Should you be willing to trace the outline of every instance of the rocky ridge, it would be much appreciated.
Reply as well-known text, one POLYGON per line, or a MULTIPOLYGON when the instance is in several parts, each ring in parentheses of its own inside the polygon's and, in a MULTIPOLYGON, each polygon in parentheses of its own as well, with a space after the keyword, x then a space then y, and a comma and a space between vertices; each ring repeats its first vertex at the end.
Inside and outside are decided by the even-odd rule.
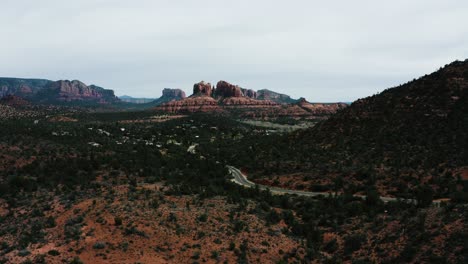
POLYGON ((172 98, 175 100, 182 99, 186 98, 186 95, 184 91, 180 89, 177 89, 165 88, 162 93, 162 95, 163 97, 172 98))
POLYGON ((88 86, 82 82, 77 80, 70 81, 68 80, 59 80, 61 81, 54 82, 47 86, 46 89, 41 90, 39 93, 41 95, 46 94, 44 101, 56 100, 60 101, 64 101, 68 102, 73 101, 95 100, 101 103, 108 103, 115 102, 119 100, 114 94, 113 90, 107 90, 103 88, 93 85, 88 86), (50 94, 53 97, 49 97, 50 94))
POLYGON ((294 99, 292 99, 289 95, 278 93, 267 89, 263 89, 258 91, 257 92, 257 99, 262 100, 270 100, 279 103, 294 103, 298 101, 294 99))
POLYGON ((296 103, 280 103, 288 100, 295 102, 289 96, 272 92, 267 94, 264 89, 260 96, 255 90, 241 88, 240 86, 231 84, 225 81, 219 81, 215 88, 209 83, 202 81, 193 85, 193 95, 187 98, 177 101, 167 102, 155 108, 155 110, 166 112, 175 113, 212 112, 217 112, 221 113, 230 112, 235 112, 247 117, 275 117, 279 116, 302 117, 312 117, 331 114, 345 107, 345 104, 311 104, 304 99, 296 103), (266 97, 276 99, 274 100, 265 99, 266 97))
POLYGON ((53 81, 41 79, 31 79, 9 78, 0 78, 0 98, 9 95, 13 95, 21 97, 27 97, 31 96, 36 93, 40 90, 43 89, 53 81))
POLYGON ((48 103, 52 104, 57 103, 81 101, 94 102, 101 104, 107 104, 121 101, 114 95, 114 90, 110 90, 94 85, 87 85, 80 81, 76 80, 71 81, 67 80, 52 81, 48 80, 38 79, 1 78, 0 78, 0 97, 11 96, 15 96, 20 97, 34 103, 48 103))

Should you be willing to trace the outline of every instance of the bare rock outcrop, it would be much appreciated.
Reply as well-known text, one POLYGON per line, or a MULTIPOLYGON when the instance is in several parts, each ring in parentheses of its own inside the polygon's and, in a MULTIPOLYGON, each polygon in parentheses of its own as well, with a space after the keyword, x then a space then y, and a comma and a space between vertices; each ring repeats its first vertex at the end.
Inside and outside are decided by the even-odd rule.
POLYGON ((289 95, 278 93, 270 90, 264 89, 257 91, 257 99, 262 100, 269 100, 274 101, 278 103, 283 103, 288 104, 296 102, 296 100, 292 99, 289 95))
POLYGON ((42 89, 46 86, 52 82, 52 81, 40 79, 31 79, 9 78, 0 78, 0 98, 9 95, 13 95, 25 98, 33 96, 36 92, 42 89))
POLYGON ((212 94, 212 85, 203 81, 201 81, 201 82, 194 84, 193 91, 193 95, 196 96, 211 96, 212 94))
POLYGON ((233 85, 225 81, 219 81, 216 86, 216 88, 214 93, 215 97, 221 97, 225 98, 230 97, 242 97, 243 93, 240 86, 234 85, 233 85))
POLYGON ((241 89, 242 92, 245 97, 248 97, 253 99, 257 99, 257 92, 251 89, 241 89))
POLYGON ((110 103, 120 101, 114 94, 114 90, 109 90, 93 85, 88 86, 82 82, 77 80, 70 81, 68 80, 59 80, 61 81, 52 82, 38 93, 40 100, 49 101, 64 101, 68 102, 73 101, 96 101, 100 103, 110 103))
POLYGON ((348 106, 347 104, 343 103, 312 103, 308 102, 305 98, 300 98, 297 103, 298 106, 307 111, 313 114, 318 115, 330 115, 348 106))
POLYGON ((318 116, 324 116, 333 113, 342 107, 340 104, 312 104, 303 99, 298 101, 290 98, 289 96, 265 90, 262 93, 262 100, 259 100, 258 93, 250 89, 244 89, 236 85, 231 84, 225 81, 219 81, 213 91, 211 84, 203 82, 194 84, 193 95, 185 99, 174 101, 168 101, 156 107, 155 110, 172 113, 214 112, 236 113, 243 116, 258 117, 278 117, 283 116, 312 118, 318 116), (271 98, 276 100, 265 99, 265 96, 271 98), (291 101, 295 103, 285 103, 291 101))
POLYGON ((163 89, 162 95, 163 97, 172 98, 176 100, 182 99, 186 98, 186 95, 184 91, 180 89, 176 89, 167 88, 163 89))
POLYGON ((87 85, 77 80, 72 81, 66 80, 54 81, 42 79, 32 79, 10 78, 0 78, 0 98, 9 95, 14 95, 27 100, 32 103, 44 103, 51 104, 75 101, 92 101, 98 103, 112 103, 121 101, 114 95, 114 91, 93 85, 87 85))

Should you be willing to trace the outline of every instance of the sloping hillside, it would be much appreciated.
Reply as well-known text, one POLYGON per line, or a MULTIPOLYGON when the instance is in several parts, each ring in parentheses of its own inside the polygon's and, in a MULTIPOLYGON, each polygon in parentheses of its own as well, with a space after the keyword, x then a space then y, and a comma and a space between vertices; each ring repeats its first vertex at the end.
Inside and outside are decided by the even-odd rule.
MULTIPOLYGON (((294 183, 298 178, 295 173, 315 180, 300 183, 310 189, 319 184, 332 188, 337 180, 344 179, 344 186, 355 191, 361 192, 373 185, 382 193, 399 196, 413 196, 416 190, 430 187, 436 197, 450 197, 467 186, 463 182, 468 166, 468 60, 463 62, 454 62, 435 72, 397 87, 386 90, 380 94, 359 100, 311 129, 299 132, 288 137, 276 140, 285 146, 278 149, 258 154, 256 158, 259 162, 249 168, 258 171, 258 175, 265 174, 288 175, 288 179, 294 183), (281 161, 268 163, 269 160, 274 160, 274 155, 279 156, 281 161)), ((277 142, 274 147, 264 146, 274 149, 281 144, 277 142)))

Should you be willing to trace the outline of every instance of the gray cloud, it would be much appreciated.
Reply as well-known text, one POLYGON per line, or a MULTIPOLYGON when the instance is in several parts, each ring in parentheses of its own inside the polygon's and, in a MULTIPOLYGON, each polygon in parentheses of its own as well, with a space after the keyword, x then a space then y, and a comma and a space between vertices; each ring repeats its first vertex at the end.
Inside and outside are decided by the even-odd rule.
POLYGON ((163 87, 178 87, 190 92, 193 83, 202 80, 214 82, 223 79, 253 89, 267 88, 289 94, 295 97, 303 96, 312 101, 349 101, 372 94, 430 72, 451 61, 468 58, 468 3, 452 0, 444 1, 426 0, 402 1, 312 1, 240 0, 236 1, 192 0, 167 1, 159 0, 82 0, 78 1, 50 0, 1 0, 0 17, 0 76, 33 77, 56 79, 78 79, 115 90, 119 94, 153 97, 159 96, 163 87))

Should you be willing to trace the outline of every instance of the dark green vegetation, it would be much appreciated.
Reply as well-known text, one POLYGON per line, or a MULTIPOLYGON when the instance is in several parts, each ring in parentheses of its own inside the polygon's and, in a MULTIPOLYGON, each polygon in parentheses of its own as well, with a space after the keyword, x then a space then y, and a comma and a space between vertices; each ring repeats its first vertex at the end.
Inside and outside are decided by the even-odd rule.
MULTIPOLYGON (((403 197, 414 197, 418 193, 427 193, 435 198, 450 198, 466 202, 468 187, 467 178, 463 179, 463 172, 468 169, 468 61, 453 63, 434 73, 381 93, 355 102, 350 106, 310 129, 292 134, 287 137, 280 136, 269 142, 262 142, 252 145, 252 151, 245 152, 238 158, 245 158, 244 167, 259 175, 283 174, 297 172, 306 173, 313 177, 323 177, 328 175, 343 184, 339 188, 346 187, 350 192, 364 191, 370 186, 375 186, 381 193, 403 197)), ((337 186, 331 181, 326 189, 330 190, 337 186)))
MULTIPOLYGON (((145 200, 156 211, 164 199, 151 197, 151 191, 137 194, 136 188, 144 184, 160 183, 165 184, 164 195, 168 197, 195 197, 199 202, 219 195, 237 209, 229 212, 230 233, 255 232, 256 227, 236 217, 241 212, 259 216, 265 226, 285 223, 279 232, 297 241, 301 250, 285 252, 278 248, 283 262, 374 263, 466 263, 467 181, 460 175, 467 166, 467 112, 468 62, 456 62, 435 73, 399 87, 359 101, 314 128, 292 134, 282 135, 240 123, 228 117, 211 115, 195 115, 159 123, 150 122, 153 112, 106 113, 75 113, 68 115, 79 122, 50 122, 43 118, 2 121, 0 133, 1 160, 0 177, 0 198, 6 202, 10 213, 0 218, 0 236, 16 235, 14 242, 0 244, 0 258, 14 250, 25 257, 31 253, 24 248, 45 240, 48 229, 58 224, 44 215, 51 209, 45 202, 27 214, 15 214, 15 208, 31 207, 31 199, 45 192, 53 192, 67 207, 86 199, 94 199, 102 188, 125 184, 129 188, 128 201, 145 200), (230 182, 226 165, 234 165, 259 175, 280 175, 298 172, 331 180, 328 186, 319 185, 314 187, 334 190, 335 194, 315 199, 289 196, 277 196, 255 189, 245 189, 230 182), (379 194, 415 198, 417 204, 411 204, 400 201, 385 203, 379 200, 379 194), (432 199, 452 198, 438 208, 431 206, 432 199), (367 195, 365 200, 352 196, 358 191, 367 195), (26 223, 25 228, 20 228, 19 219, 26 223), (130 120, 143 122, 121 122, 130 120)), ((83 211, 78 210, 62 224, 66 242, 80 240, 84 223, 83 211)), ((229 250, 235 252, 239 263, 255 262, 256 245, 245 240, 240 244, 230 244, 229 250)), ((125 235, 147 239, 152 235, 122 219, 114 217, 111 224, 122 228, 125 235)), ((164 223, 176 226, 178 236, 188 227, 178 226, 179 217, 171 211, 164 223)), ((215 218, 206 213, 197 213, 194 220, 201 225, 207 224, 215 218)), ((103 252, 112 246, 105 241, 98 241, 92 247, 103 252)), ((210 259, 218 259, 220 252, 210 249, 210 259)), ((196 251, 191 255, 192 262, 200 259, 200 252, 196 251)), ((205 239, 207 234, 200 230, 195 239, 205 239)), ((217 237, 213 244, 229 243, 217 237)), ((186 211, 195 205, 186 202, 186 211)), ((53 256, 63 252, 48 252, 53 256)))
MULTIPOLYGON (((415 239, 401 245, 406 248, 400 252, 390 254, 382 248, 377 255, 380 260, 389 263, 439 257, 445 257, 463 263, 462 251, 456 250, 452 252, 445 248, 444 255, 435 255, 429 250, 435 246, 432 241, 440 235, 438 231, 446 225, 455 225, 460 213, 466 216, 465 207, 451 203, 437 213, 442 220, 433 222, 429 229, 414 228, 429 211, 401 202, 384 204, 371 194, 365 202, 354 198, 348 192, 342 196, 325 197, 314 200, 297 197, 273 196, 269 193, 244 189, 228 181, 229 177, 225 165, 232 164, 241 167, 262 166, 253 163, 252 156, 265 151, 281 159, 283 151, 275 150, 278 143, 287 139, 283 134, 266 136, 265 131, 242 124, 229 118, 210 115, 197 115, 160 123, 121 123, 122 120, 148 119, 149 113, 128 113, 74 114, 74 118, 87 121, 73 122, 41 122, 34 124, 33 120, 4 121, 0 133, 1 146, 16 146, 19 150, 2 152, 5 163, 0 173, 1 185, 1 197, 6 200, 11 208, 27 203, 29 195, 42 190, 51 190, 72 202, 91 195, 103 185, 95 180, 100 176, 109 184, 125 181, 132 189, 141 183, 163 182, 170 186, 165 195, 172 196, 191 195, 201 199, 221 195, 231 203, 238 204, 239 211, 245 210, 248 201, 259 204, 251 213, 261 216, 267 225, 285 221, 287 228, 282 232, 303 241, 307 253, 302 257, 289 253, 284 253, 284 260, 301 259, 305 261, 314 259, 324 261, 328 258, 324 251, 334 255, 333 261, 350 260, 360 250, 367 252, 371 250, 370 243, 377 243, 378 234, 386 231, 389 224, 397 221, 403 237, 415 239), (324 234, 332 232, 340 235, 343 242, 324 241, 324 234), (195 154, 188 153, 188 147, 196 144, 195 154), (283 212, 278 212, 273 208, 281 208, 283 212), (18 161, 25 164, 16 167, 18 161)), ((29 218, 30 228, 9 230, 13 226, 2 224, 0 232, 16 232, 20 238, 15 245, 7 245, 4 253, 15 248, 21 249, 44 239, 44 230, 55 224, 53 219, 47 219, 38 211, 36 216, 29 218)), ((81 236, 82 220, 79 214, 67 221, 64 230, 66 240, 76 240, 81 236)), ((245 222, 235 220, 232 232, 243 232, 250 229, 245 222)), ((442 247, 460 246, 463 238, 454 234, 450 238, 450 243, 442 247)), ((245 260, 249 245, 240 246, 239 261, 245 260)), ((202 214, 197 217, 197 221, 204 223, 211 216, 202 214)), ((388 238, 387 243, 396 243, 396 238, 388 238)), ((115 219, 115 225, 122 225, 121 219, 115 219)), ((140 232, 133 227, 129 234, 140 232)))

